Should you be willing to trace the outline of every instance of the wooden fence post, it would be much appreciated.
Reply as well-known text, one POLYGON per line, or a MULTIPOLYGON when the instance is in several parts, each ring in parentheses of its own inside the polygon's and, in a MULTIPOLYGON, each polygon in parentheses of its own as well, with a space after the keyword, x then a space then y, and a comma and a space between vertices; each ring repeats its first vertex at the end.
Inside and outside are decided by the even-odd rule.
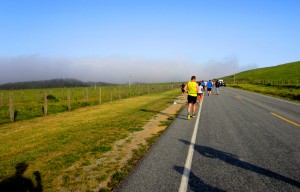
POLYGON ((111 103, 113 99, 112 97, 113 93, 111 89, 111 103))
POLYGON ((9 96, 9 105, 10 119, 11 122, 14 122, 15 118, 14 110, 13 103, 13 93, 10 93, 9 96))
POLYGON ((100 86, 99 91, 99 104, 101 104, 102 100, 102 88, 100 86))
POLYGON ((86 88, 85 91, 85 99, 87 103, 88 101, 88 88, 86 88))
POLYGON ((141 94, 141 86, 140 85, 138 86, 139 90, 139 97, 141 94))
POLYGON ((44 115, 47 115, 47 94, 45 90, 44 93, 44 100, 43 109, 44 115))
POLYGON ((135 97, 135 86, 132 86, 133 97, 134 95, 135 97))
POLYGON ((72 110, 71 109, 71 96, 70 91, 69 89, 67 93, 68 105, 68 111, 72 110))
POLYGON ((4 105, 3 104, 3 93, 0 93, 0 106, 4 105))

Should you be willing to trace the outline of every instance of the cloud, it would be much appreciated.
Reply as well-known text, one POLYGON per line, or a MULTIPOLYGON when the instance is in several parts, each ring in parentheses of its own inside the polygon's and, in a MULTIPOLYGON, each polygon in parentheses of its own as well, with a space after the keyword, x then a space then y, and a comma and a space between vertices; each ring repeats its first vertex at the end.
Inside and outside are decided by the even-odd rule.
POLYGON ((59 78, 75 78, 84 81, 99 81, 115 83, 140 82, 150 83, 167 82, 175 82, 188 81, 192 75, 196 75, 198 80, 205 79, 210 79, 232 74, 238 69, 238 62, 236 58, 232 58, 222 61, 214 61, 212 60, 201 64, 183 57, 168 59, 160 59, 136 57, 122 57, 114 56, 99 58, 73 58, 51 57, 44 57, 37 55, 26 55, 28 56, 10 57, 0 57, 0 69, 1 67, 0 83, 45 80, 59 78))

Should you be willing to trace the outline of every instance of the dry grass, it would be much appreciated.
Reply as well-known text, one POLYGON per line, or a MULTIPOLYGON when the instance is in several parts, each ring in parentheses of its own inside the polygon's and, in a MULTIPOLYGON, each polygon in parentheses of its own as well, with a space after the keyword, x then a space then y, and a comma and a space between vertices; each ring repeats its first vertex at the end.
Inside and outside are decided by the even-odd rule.
MULTIPOLYGON (((101 105, 78 109, 70 112, 66 112, 0 126, 0 157, 1 161, 0 166, 0 180, 14 173, 14 166, 20 162, 26 162, 30 165, 25 176, 32 178, 33 171, 37 170, 41 172, 45 191, 65 191, 66 189, 76 191, 96 191, 101 186, 105 186, 111 175, 126 165, 128 158, 121 158, 128 155, 129 159, 132 154, 131 149, 125 151, 124 145, 136 142, 132 136, 136 133, 143 130, 143 126, 151 119, 161 111, 171 105, 180 92, 177 90, 172 90, 165 93, 136 97, 112 102, 101 105), (111 159, 113 151, 115 153, 119 152, 113 156, 116 159, 111 159)), ((134 144, 140 150, 145 144, 134 144)))

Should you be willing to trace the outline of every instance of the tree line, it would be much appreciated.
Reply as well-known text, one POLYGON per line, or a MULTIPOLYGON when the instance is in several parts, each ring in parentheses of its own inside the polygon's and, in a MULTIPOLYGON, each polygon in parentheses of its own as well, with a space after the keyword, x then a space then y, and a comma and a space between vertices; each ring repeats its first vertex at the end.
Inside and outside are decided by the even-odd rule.
POLYGON ((76 87, 80 87, 99 86, 111 86, 115 85, 115 84, 103 82, 85 82, 75 79, 69 78, 71 79, 64 79, 62 78, 60 79, 45 80, 39 81, 31 81, 23 82, 7 83, 0 85, 0 90, 8 90, 27 89, 33 89, 52 88, 59 88, 76 87))

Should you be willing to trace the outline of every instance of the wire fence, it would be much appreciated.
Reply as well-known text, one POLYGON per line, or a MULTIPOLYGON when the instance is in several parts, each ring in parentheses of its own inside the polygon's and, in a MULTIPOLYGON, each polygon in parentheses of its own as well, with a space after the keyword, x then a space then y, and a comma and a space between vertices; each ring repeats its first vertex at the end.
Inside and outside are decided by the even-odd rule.
POLYGON ((295 87, 299 87, 300 85, 300 80, 267 80, 262 79, 256 80, 241 79, 237 79, 235 80, 226 80, 226 83, 239 84, 258 84, 272 86, 280 86, 295 87))
POLYGON ((93 87, 67 88, 40 89, 22 90, 0 90, 0 124, 18 121, 51 114, 68 111, 87 106, 97 105, 118 100, 136 96, 140 96, 148 94, 160 93, 172 89, 180 87, 175 83, 168 83, 164 84, 154 84, 132 85, 128 85, 93 87))

